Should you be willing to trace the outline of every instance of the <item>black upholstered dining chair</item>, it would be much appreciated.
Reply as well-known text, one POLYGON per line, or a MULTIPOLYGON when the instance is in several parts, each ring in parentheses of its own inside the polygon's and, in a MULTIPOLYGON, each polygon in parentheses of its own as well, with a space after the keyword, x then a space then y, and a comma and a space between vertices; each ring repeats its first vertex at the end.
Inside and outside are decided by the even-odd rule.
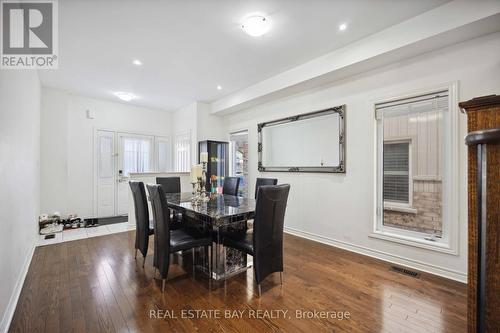
POLYGON ((239 177, 225 177, 223 185, 223 188, 222 193, 224 194, 236 196, 238 195, 238 191, 239 187, 240 179, 239 177))
MULTIPOLYGON (((181 193, 180 177, 156 177, 156 184, 161 185, 165 193, 181 193)), ((177 229, 182 227, 182 213, 174 212, 171 215, 171 220, 170 229, 177 229)))
POLYGON ((150 235, 154 234, 154 229, 150 228, 149 212, 148 207, 146 194, 144 184, 143 182, 131 181, 130 180, 129 185, 131 189, 134 205, 135 212, 136 226, 135 253, 135 258, 137 258, 137 251, 139 250, 143 256, 143 267, 144 267, 148 249, 149 239, 150 235))
POLYGON ((253 231, 239 236, 235 235, 228 235, 223 238, 224 252, 227 247, 234 248, 253 256, 254 260, 253 264, 255 277, 258 288, 259 298, 261 294, 261 282, 270 274, 276 272, 280 272, 281 284, 283 284, 283 235, 284 219, 290 187, 289 183, 282 185, 268 185, 260 186, 258 192, 256 205, 253 231))
POLYGON ((181 193, 180 177, 157 177, 156 180, 156 184, 162 185, 162 187, 165 193, 181 193))
POLYGON ((260 186, 267 185, 277 185, 278 179, 272 178, 258 178, 256 179, 255 194, 255 199, 257 198, 258 190, 260 186))
MULTIPOLYGON (((211 253, 212 247, 212 238, 208 236, 195 237, 187 233, 182 229, 172 230, 169 228, 170 220, 170 213, 167 204, 165 193, 160 185, 147 185, 148 191, 150 196, 152 207, 155 230, 155 260, 154 264, 156 269, 158 269, 162 279, 162 293, 164 291, 170 263, 170 254, 175 252, 192 249, 193 251, 193 261, 194 259, 194 249, 198 247, 205 247, 205 254, 211 253)), ((211 278, 212 269, 211 259, 209 261, 209 273, 211 278)))

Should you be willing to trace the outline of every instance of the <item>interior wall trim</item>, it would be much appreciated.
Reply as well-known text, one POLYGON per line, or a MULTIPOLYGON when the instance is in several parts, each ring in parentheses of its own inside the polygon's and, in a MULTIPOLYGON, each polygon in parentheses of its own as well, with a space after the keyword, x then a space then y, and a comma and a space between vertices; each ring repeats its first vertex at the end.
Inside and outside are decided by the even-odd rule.
POLYGON ((0 324, 0 333, 7 333, 9 329, 20 295, 33 257, 36 246, 36 238, 22 267, 22 269, 16 284, 14 288, 7 306, 5 310, 4 315, 0 324))
POLYGON ((364 255, 391 263, 397 264, 442 277, 463 283, 467 283, 467 273, 441 267, 416 260, 392 254, 382 251, 370 249, 369 248, 342 241, 293 228, 288 227, 284 227, 284 232, 296 236, 314 241, 364 255))

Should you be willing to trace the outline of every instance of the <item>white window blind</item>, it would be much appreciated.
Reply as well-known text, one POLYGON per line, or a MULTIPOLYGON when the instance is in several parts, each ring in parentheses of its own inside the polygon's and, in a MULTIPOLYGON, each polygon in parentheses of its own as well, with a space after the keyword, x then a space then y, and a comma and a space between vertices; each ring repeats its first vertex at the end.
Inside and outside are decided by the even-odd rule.
POLYGON ((175 171, 180 172, 186 172, 190 171, 191 161, 191 146, 190 133, 180 134, 175 136, 174 145, 175 167, 175 171))
POLYGON ((449 102, 448 99, 448 91, 444 91, 430 94, 383 103, 376 104, 376 119, 379 120, 389 117, 393 117, 412 114, 422 112, 427 112, 433 110, 447 111, 449 102))

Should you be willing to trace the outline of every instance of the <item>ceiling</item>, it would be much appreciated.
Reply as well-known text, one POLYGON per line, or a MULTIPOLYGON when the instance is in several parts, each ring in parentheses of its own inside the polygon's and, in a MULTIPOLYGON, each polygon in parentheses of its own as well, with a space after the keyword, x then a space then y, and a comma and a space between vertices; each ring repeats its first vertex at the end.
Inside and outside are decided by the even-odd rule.
POLYGON ((195 101, 209 102, 287 70, 371 34, 443 4, 447 0, 345 0, 270 0, 266 1, 214 0, 149 1, 145 0, 109 1, 59 0, 59 68, 55 70, 40 70, 42 86, 52 87, 91 97, 118 100, 112 93, 119 91, 131 92, 139 97, 130 104, 166 110, 174 110, 195 101), (240 28, 240 21, 246 14, 259 12, 269 16, 272 23, 271 32, 261 37, 249 37, 240 28), (139 67, 132 64, 132 59, 140 59, 144 65, 139 67), (345 22, 349 27, 340 33, 338 25, 345 22), (223 89, 217 90, 219 84, 223 89))

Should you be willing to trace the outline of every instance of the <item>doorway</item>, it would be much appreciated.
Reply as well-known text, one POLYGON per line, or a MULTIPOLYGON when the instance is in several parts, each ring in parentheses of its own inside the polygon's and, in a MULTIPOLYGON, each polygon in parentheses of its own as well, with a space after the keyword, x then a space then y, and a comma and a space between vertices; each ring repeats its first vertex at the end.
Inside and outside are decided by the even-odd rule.
POLYGON ((171 150, 169 137, 157 136, 107 130, 96 130, 96 147, 95 152, 96 170, 95 174, 96 180, 96 204, 94 210, 96 217, 108 217, 126 215, 129 209, 129 187, 130 173, 153 172, 157 170, 161 172, 170 171, 171 166, 170 155, 171 150))
POLYGON ((240 178, 240 183, 238 193, 239 196, 248 197, 248 130, 231 133, 230 136, 231 162, 230 175, 240 178))

